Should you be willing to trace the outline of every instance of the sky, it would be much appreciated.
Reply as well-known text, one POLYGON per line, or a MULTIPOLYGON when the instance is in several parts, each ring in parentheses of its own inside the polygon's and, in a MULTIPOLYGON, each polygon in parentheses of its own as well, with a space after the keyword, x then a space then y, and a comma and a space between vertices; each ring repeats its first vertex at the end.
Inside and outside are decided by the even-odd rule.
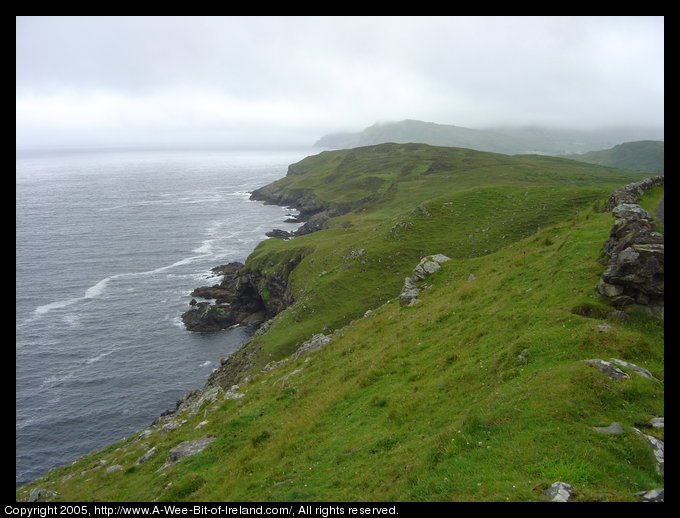
POLYGON ((375 123, 411 119, 482 129, 502 125, 534 125, 586 130, 619 125, 663 126, 664 64, 664 17, 106 17, 16 17, 16 148, 148 146, 310 145, 324 134, 340 131, 359 131, 375 123))

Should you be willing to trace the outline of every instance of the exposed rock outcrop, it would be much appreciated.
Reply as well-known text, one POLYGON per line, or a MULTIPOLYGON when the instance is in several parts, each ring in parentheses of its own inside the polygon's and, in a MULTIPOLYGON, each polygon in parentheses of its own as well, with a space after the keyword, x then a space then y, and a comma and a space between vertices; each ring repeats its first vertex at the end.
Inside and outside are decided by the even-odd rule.
POLYGON ((595 289, 596 293, 606 299, 615 307, 649 313, 663 318, 664 298, 664 236, 657 231, 654 220, 637 202, 644 191, 654 186, 663 184, 663 177, 655 177, 630 184, 614 191, 607 202, 606 207, 616 219, 609 236, 603 247, 603 254, 609 257, 608 266, 595 289))
POLYGON ((573 491, 573 487, 569 484, 559 481, 553 484, 543 493, 550 501, 555 502, 566 502, 572 497, 573 491))
POLYGON ((418 296, 422 290, 418 287, 417 283, 424 280, 430 275, 435 272, 440 268, 440 264, 450 260, 450 258, 441 254, 437 254, 423 257, 413 271, 410 277, 405 278, 403 287, 399 297, 399 301, 402 306, 412 304, 416 301, 418 296))
POLYGON ((191 293, 192 297, 214 299, 214 302, 197 302, 192 298, 191 309, 182 314, 182 320, 188 330, 203 332, 212 332, 238 325, 258 326, 293 303, 288 281, 289 274, 302 259, 303 255, 299 254, 289 259, 281 269, 263 272, 236 262, 214 268, 213 271, 222 274, 222 281, 217 285, 197 288, 191 293))
POLYGON ((175 463, 189 456, 196 455, 202 451, 213 442, 215 441, 215 437, 204 436, 198 439, 190 441, 185 441, 179 444, 168 452, 168 458, 166 462, 158 471, 165 469, 171 466, 175 463))

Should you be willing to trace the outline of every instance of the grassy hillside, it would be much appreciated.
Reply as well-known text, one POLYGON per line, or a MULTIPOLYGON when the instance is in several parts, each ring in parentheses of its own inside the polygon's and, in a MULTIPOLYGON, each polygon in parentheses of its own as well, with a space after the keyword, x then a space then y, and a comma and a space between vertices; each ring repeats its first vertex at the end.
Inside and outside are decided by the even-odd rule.
MULTIPOLYGON (((630 426, 663 413, 663 383, 635 376, 614 382, 581 360, 619 358, 642 366, 663 380, 663 322, 638 314, 625 321, 612 320, 612 310, 594 297, 593 289, 605 267, 597 261, 613 220, 599 209, 613 188, 641 178, 639 174, 555 158, 516 157, 421 145, 384 145, 346 151, 325 152, 295 164, 296 173, 276 182, 277 188, 309 195, 350 212, 331 221, 331 228, 286 241, 271 239, 261 243, 246 262, 252 270, 276 269, 302 257, 289 277, 295 303, 276 317, 270 328, 250 342, 257 357, 246 379, 239 383, 240 398, 208 403, 179 427, 163 432, 152 426, 142 439, 134 435, 18 489, 17 499, 37 487, 58 492, 56 500, 136 501, 542 501, 541 491, 559 479, 575 487, 575 500, 633 501, 635 492, 663 486, 663 477, 656 473, 652 451, 630 426), (428 279, 416 305, 402 307, 396 299, 404 281, 421 257, 437 252, 453 258, 428 279), (206 435, 215 439, 207 449, 160 471, 172 447, 206 435), (319 350, 292 360, 290 355, 315 333, 326 333, 331 341, 319 350), (602 435, 591 427, 622 423, 622 435, 602 435), (154 447, 153 455, 138 465, 135 460, 154 447), (267 363, 288 359, 275 368, 262 370, 267 363), (605 332, 597 325, 606 321, 612 327, 605 332), (122 466, 107 474, 106 466, 122 466)), ((644 431, 663 439, 663 428, 644 431)))
POLYGON ((585 162, 608 166, 642 171, 647 173, 664 174, 664 141, 643 140, 645 141, 628 142, 618 145, 610 149, 598 151, 593 151, 578 155, 563 155, 564 157, 585 162))

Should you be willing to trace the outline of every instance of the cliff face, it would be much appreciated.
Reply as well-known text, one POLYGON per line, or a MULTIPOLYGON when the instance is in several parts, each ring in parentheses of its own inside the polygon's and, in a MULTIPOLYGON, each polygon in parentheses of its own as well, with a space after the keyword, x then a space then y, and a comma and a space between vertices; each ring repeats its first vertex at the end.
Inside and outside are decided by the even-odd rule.
POLYGON ((223 279, 218 285, 201 287, 192 292, 191 296, 213 299, 214 302, 191 300, 192 309, 182 314, 182 320, 188 330, 203 332, 213 332, 236 325, 253 325, 258 326, 290 305, 293 301, 289 286, 289 275, 303 257, 297 256, 287 263, 269 271, 265 271, 256 266, 249 267, 241 263, 234 262, 213 269, 223 274, 223 279))

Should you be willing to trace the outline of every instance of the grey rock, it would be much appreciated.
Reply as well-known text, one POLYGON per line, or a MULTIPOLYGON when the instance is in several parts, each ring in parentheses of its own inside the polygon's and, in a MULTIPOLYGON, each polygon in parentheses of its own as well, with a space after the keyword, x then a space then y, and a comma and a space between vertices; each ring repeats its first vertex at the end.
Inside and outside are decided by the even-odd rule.
POLYGON ((614 435, 622 434, 624 431, 621 425, 617 422, 612 422, 609 426, 605 427, 592 427, 597 432, 605 434, 614 435))
POLYGON ((421 290, 414 283, 413 279, 409 277, 405 278, 403 287, 401 292, 399 296, 400 305, 404 306, 409 304, 412 300, 416 299, 419 295, 421 290))
POLYGON ((153 447, 136 460, 134 464, 138 465, 146 461, 152 456, 156 453, 157 449, 156 447, 153 447))
POLYGON ((216 438, 214 437, 204 436, 198 439, 183 442, 171 449, 168 454, 168 461, 157 471, 160 471, 189 456, 195 455, 201 452, 211 444, 216 438))
POLYGON ((117 471, 121 471, 123 468, 124 467, 118 464, 114 464, 116 465, 109 466, 105 471, 106 474, 112 473, 117 471))
POLYGON ((261 370, 261 372, 266 372, 274 369, 279 367, 283 364, 289 360, 289 358, 285 358, 283 359, 278 361, 274 361, 270 362, 264 366, 261 370))
POLYGON ((32 502, 45 501, 46 499, 53 498, 59 494, 54 491, 43 489, 35 488, 31 489, 27 498, 26 499, 27 502, 32 502))
POLYGON ((648 370, 626 361, 618 359, 610 359, 609 361, 618 365, 621 367, 631 370, 638 375, 651 380, 660 381, 654 377, 648 370))
POLYGON ((629 375, 619 369, 610 362, 600 359, 591 359, 589 360, 583 360, 584 362, 597 368, 603 374, 614 380, 629 379, 629 375))
POLYGON ((640 500, 644 502, 664 502, 664 488, 658 488, 650 490, 641 492, 635 494, 638 498, 640 500))
POLYGON ((311 339, 306 341, 300 345, 300 347, 295 351, 291 357, 292 359, 296 359, 301 356, 321 348, 331 341, 331 337, 323 334, 322 332, 317 334, 313 335, 311 339))
POLYGON ((169 451, 168 458, 171 462, 177 462, 186 457, 194 455, 202 451, 216 439, 213 437, 204 436, 198 439, 190 441, 186 441, 181 443, 169 451))
POLYGON ((634 431, 645 439, 646 443, 651 447, 655 457, 656 461, 656 469, 657 473, 664 475, 664 442, 652 436, 645 434, 638 429, 637 428, 633 428, 634 431))
POLYGON ((557 481, 551 485, 548 489, 542 493, 553 502, 566 502, 572 497, 573 491, 573 487, 565 482, 557 481))
POLYGON ((664 428, 664 417, 660 417, 658 418, 653 418, 649 421, 652 426, 656 428, 664 428))
POLYGON ((663 177, 655 177, 636 182, 614 191, 607 203, 607 210, 611 210, 615 221, 603 249, 604 254, 609 257, 609 263, 598 284, 595 288, 596 293, 605 299, 615 307, 632 311, 641 311, 662 318, 664 317, 664 236, 657 232, 653 218, 638 203, 640 195, 646 190, 654 186, 663 184, 663 177))
POLYGON ((184 420, 180 421, 175 419, 172 419, 162 425, 159 431, 159 435, 164 435, 175 429, 181 427, 186 421, 184 420))
POLYGON ((601 332, 605 333, 610 331, 613 329, 611 325, 603 323, 600 323, 596 325, 596 329, 600 332, 601 332))
POLYGON ((451 260, 450 258, 442 254, 436 254, 423 257, 415 267, 410 277, 405 278, 403 287, 399 297, 400 305, 404 306, 409 305, 419 296, 421 290, 416 283, 424 280, 430 275, 439 270, 441 263, 451 260))

